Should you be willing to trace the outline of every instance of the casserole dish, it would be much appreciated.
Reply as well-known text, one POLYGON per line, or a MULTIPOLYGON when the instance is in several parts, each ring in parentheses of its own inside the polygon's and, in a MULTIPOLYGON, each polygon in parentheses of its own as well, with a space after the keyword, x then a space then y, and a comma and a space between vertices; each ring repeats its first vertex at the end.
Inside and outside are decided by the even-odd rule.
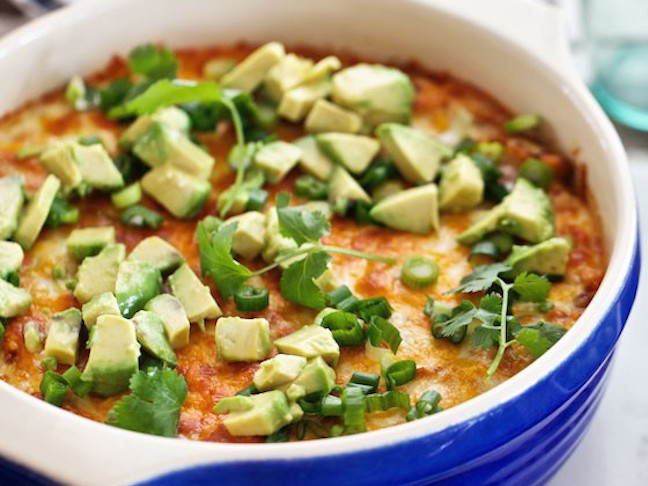
POLYGON ((578 150, 578 157, 588 168, 588 183, 600 208, 610 263, 601 288, 576 326, 540 361, 496 389, 438 416, 424 421, 359 436, 307 444, 245 445, 198 444, 147 437, 101 426, 46 406, 2 383, 3 405, 3 436, 0 451, 6 462, 6 476, 26 477, 25 468, 66 484, 123 484, 137 482, 171 484, 222 482, 228 484, 318 483, 371 484, 503 484, 542 483, 556 470, 577 442, 598 403, 612 351, 634 299, 638 272, 636 213, 624 154, 616 134, 576 77, 562 48, 555 12, 523 3, 493 2, 522 26, 524 18, 550 22, 546 36, 527 39, 529 45, 495 33, 497 18, 478 8, 478 2, 459 2, 455 4, 383 1, 330 2, 324 5, 304 5, 294 1, 276 2, 269 8, 261 2, 210 4, 166 0, 162 2, 92 2, 56 14, 6 38, 0 47, 0 64, 8 75, 0 83, 2 98, 0 109, 3 113, 60 84, 75 73, 87 73, 103 64, 110 55, 152 38, 174 46, 192 46, 243 39, 254 43, 274 39, 290 43, 348 47, 362 55, 380 58, 414 58, 431 68, 451 71, 508 102, 515 111, 539 111, 550 121, 555 137, 565 152, 578 150), (386 466, 373 470, 367 465, 385 462, 386 466), (468 8, 479 20, 464 17, 468 8), (79 45, 79 39, 94 39, 87 45, 79 45), (250 13, 264 12, 255 21, 250 13))

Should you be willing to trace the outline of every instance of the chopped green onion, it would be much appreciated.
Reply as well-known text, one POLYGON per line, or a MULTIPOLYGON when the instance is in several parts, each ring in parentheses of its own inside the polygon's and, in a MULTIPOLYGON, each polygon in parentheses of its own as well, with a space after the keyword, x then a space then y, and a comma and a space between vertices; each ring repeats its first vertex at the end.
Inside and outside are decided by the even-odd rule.
POLYGON ((54 371, 57 367, 57 359, 51 356, 46 356, 41 360, 41 364, 42 366, 45 370, 54 371))
POLYGON ((385 297, 377 297, 375 298, 363 299, 357 302, 355 309, 355 312, 367 323, 374 316, 379 316, 385 318, 389 318, 392 314, 393 309, 385 297))
MULTIPOLYGON (((498 260, 501 255, 499 249, 495 243, 489 240, 482 240, 473 245, 471 249, 470 255, 471 263, 475 266, 475 261, 473 261, 474 257, 481 257, 485 256, 493 260, 498 260)), ((476 264, 483 264, 483 262, 478 260, 476 264)))
POLYGON ((366 430, 365 419, 365 394, 358 388, 351 388, 347 387, 342 391, 343 415, 343 422, 345 429, 350 428, 353 430, 362 431, 366 430))
POLYGON ((335 340, 340 346, 356 346, 361 344, 364 340, 364 332, 360 323, 355 315, 351 313, 342 311, 336 311, 328 314, 322 319, 321 326, 330 329, 335 340))
POLYGON ((87 136, 83 136, 78 139, 78 143, 81 145, 87 146, 99 144, 103 144, 102 140, 99 136, 95 135, 85 135, 87 136))
POLYGON ((259 211, 263 208, 267 201, 268 197, 268 192, 262 189, 257 188, 253 188, 248 191, 248 200, 246 204, 246 211, 259 211))
POLYGON ((357 224, 372 224, 376 221, 370 216, 370 212, 372 205, 366 202, 362 201, 358 201, 354 203, 353 217, 357 224))
POLYGON ((438 392, 434 390, 430 390, 423 393, 415 405, 409 412, 406 417, 406 421, 411 421, 425 417, 436 413, 442 410, 439 404, 442 398, 438 392))
POLYGON ((296 424, 295 431, 295 435, 298 440, 302 440, 305 439, 309 431, 314 435, 319 438, 324 438, 329 437, 329 434, 325 427, 319 423, 313 420, 304 419, 300 421, 296 424))
POLYGON ((328 299, 331 306, 336 307, 341 302, 349 297, 352 297, 353 295, 350 289, 346 285, 342 285, 327 294, 328 299))
POLYGON ((375 393, 379 384, 380 379, 380 375, 378 375, 362 372, 357 372, 356 370, 353 374, 347 386, 351 387, 355 387, 360 389, 366 394, 375 393))
POLYGON ((322 398, 323 398, 321 392, 314 392, 298 400, 298 404, 302 409, 305 414, 321 414, 322 398))
POLYGON ((473 138, 469 137, 464 137, 455 147, 455 154, 462 153, 468 153, 472 151, 476 144, 476 142, 473 138))
POLYGON ((78 280, 75 278, 71 278, 66 280, 64 286, 65 284, 66 289, 73 291, 76 287, 78 283, 78 280))
POLYGON ((488 240, 495 244, 499 251, 501 255, 507 254, 511 251, 513 244, 513 240, 512 236, 506 233, 501 232, 497 232, 492 234, 488 238, 488 240))
POLYGON ((217 122, 227 114, 227 109, 222 103, 200 103, 194 102, 192 103, 187 103, 180 106, 180 108, 188 114, 191 124, 191 129, 197 131, 205 132, 206 131, 212 131, 215 129, 217 122))
POLYGON ((60 375, 52 371, 46 371, 43 376, 40 386, 40 390, 45 401, 53 405, 60 407, 62 404, 69 387, 65 379, 60 375))
POLYGON ((366 396, 366 410, 368 413, 388 410, 392 408, 400 408, 407 411, 409 410, 411 406, 409 393, 392 390, 381 394, 374 394, 366 396))
POLYGON ((331 427, 329 431, 329 437, 338 437, 343 435, 344 433, 344 426, 340 424, 336 424, 332 426, 331 427))
POLYGON ((355 309, 359 300, 358 298, 353 295, 349 297, 338 303, 337 308, 340 310, 347 312, 353 312, 355 309))
POLYGON ((81 372, 76 366, 72 366, 65 372, 64 372, 62 376, 72 390, 74 394, 80 397, 85 397, 90 391, 92 387, 92 383, 88 382, 82 381, 81 376, 81 372))
POLYGON ((56 228, 64 224, 74 224, 78 222, 80 217, 79 209, 74 207, 69 204, 66 198, 59 193, 55 197, 47 217, 45 224, 49 227, 56 228))
POLYGON ((139 182, 135 182, 121 190, 112 194, 111 199, 114 206, 119 209, 123 209, 132 206, 136 204, 140 201, 142 197, 142 193, 141 186, 139 182))
POLYGON ((255 383, 253 383, 236 393, 237 396, 249 396, 253 394, 257 394, 258 390, 254 384, 255 383))
POLYGON ((538 127, 541 122, 541 117, 537 114, 526 114, 517 116, 507 121, 504 126, 505 130, 510 133, 514 134, 523 132, 531 130, 538 127))
POLYGON ((19 273, 15 270, 9 272, 5 275, 4 280, 10 283, 16 287, 20 287, 20 277, 19 273))
POLYGON ((502 143, 495 141, 491 142, 478 142, 474 148, 474 151, 495 162, 497 162, 502 156, 504 152, 504 146, 502 143))
POLYGON ((164 219, 162 215, 141 205, 134 205, 123 211, 121 215, 121 220, 123 224, 136 227, 148 227, 154 229, 158 228, 163 223, 164 219))
POLYGON ((236 305, 237 310, 246 312, 263 310, 269 306, 269 293, 268 289, 262 288, 256 288, 245 284, 234 296, 234 300, 236 305))
POLYGON ((0 344, 1 344, 4 338, 6 330, 5 329, 5 322, 1 317, 0 319, 0 344))
POLYGON ((52 268, 52 277, 55 279, 61 279, 65 277, 66 275, 65 269, 61 266, 57 265, 52 268))
POLYGON ((148 168, 140 160, 130 153, 122 153, 115 158, 114 163, 117 168, 122 175, 124 180, 128 182, 138 179, 145 173, 148 168))
POLYGON ((401 275, 401 280, 406 286, 417 289, 426 287, 433 284, 437 281, 439 274, 439 267, 433 259, 422 256, 415 256, 407 259, 402 266, 401 275))
POLYGON ((392 390, 397 387, 410 382, 415 378, 416 372, 416 363, 411 360, 405 360, 393 362, 394 357, 388 355, 381 360, 381 368, 383 368, 383 376, 388 390, 392 390))
POLYGON ((389 159, 383 159, 385 158, 377 160, 371 164, 359 181, 361 186, 370 192, 385 182, 398 176, 398 171, 394 163, 389 159))
POLYGON ((520 168, 519 172, 519 176, 528 180, 540 188, 545 189, 549 186, 553 179, 553 172, 550 167, 540 160, 534 158, 530 158, 525 161, 520 168))
POLYGON ((288 430, 284 427, 273 433, 267 436, 265 442, 268 443, 280 443, 289 441, 289 435, 288 430))
POLYGON ((322 416, 328 417, 330 416, 337 417, 343 415, 343 407, 341 398, 337 397, 333 395, 327 395, 322 399, 320 412, 322 416))
POLYGON ((308 175, 304 175, 296 179, 295 184, 295 193, 300 196, 313 200, 323 200, 327 198, 328 192, 328 184, 308 175))
POLYGON ((386 342, 393 353, 396 353, 402 340, 399 330, 387 320, 380 316, 374 316, 370 319, 367 331, 367 337, 371 345, 375 347, 379 346, 381 342, 386 342))

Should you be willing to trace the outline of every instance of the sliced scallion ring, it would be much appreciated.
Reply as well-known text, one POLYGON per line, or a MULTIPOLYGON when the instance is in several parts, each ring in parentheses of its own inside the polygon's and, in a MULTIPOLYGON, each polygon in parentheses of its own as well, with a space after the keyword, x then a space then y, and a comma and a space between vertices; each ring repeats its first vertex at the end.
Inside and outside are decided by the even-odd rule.
POLYGON ((402 266, 401 275, 401 281, 409 287, 417 289, 423 288, 433 284, 437 281, 439 273, 439 268, 436 262, 430 258, 422 256, 415 256, 407 259, 402 266))
POLYGON ((258 311, 267 308, 269 304, 269 291, 264 288, 257 288, 250 286, 243 286, 234 296, 234 300, 238 311, 258 311))

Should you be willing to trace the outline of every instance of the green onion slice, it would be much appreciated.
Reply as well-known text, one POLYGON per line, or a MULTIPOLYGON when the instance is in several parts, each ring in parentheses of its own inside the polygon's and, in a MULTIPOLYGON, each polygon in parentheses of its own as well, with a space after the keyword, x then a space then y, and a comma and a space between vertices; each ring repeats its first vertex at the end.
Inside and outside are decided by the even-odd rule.
POLYGON ((342 391, 343 415, 343 423, 346 428, 351 428, 355 430, 362 431, 366 430, 365 421, 365 396, 361 389, 350 387, 352 388, 347 387, 342 391))
POLYGON ((348 298, 353 296, 351 290, 346 285, 342 285, 327 294, 328 299, 331 306, 336 307, 339 303, 348 298))
POLYGON ((402 266, 401 275, 401 281, 409 287, 417 289, 426 287, 433 284, 437 281, 439 273, 439 267, 433 259, 422 256, 415 256, 407 259, 402 266))
POLYGON ((67 383, 72 390, 74 394, 80 397, 85 397, 90 391, 92 387, 92 383, 88 382, 82 381, 81 376, 81 372, 76 366, 72 366, 66 371, 62 375, 63 378, 67 383))
POLYGON ((540 160, 534 158, 530 158, 525 161, 520 168, 519 172, 519 176, 528 180, 540 188, 545 189, 550 185, 553 179, 553 171, 549 166, 540 160))
POLYGON ((412 406, 406 417, 407 421, 412 421, 438 412, 443 409, 438 405, 442 398, 438 392, 434 390, 430 390, 423 393, 413 408, 412 406))
POLYGON ((387 386, 388 390, 392 390, 397 387, 410 382, 415 378, 416 372, 416 363, 411 360, 401 360, 403 361, 398 361, 391 364, 384 369, 383 377, 387 386))
POLYGON ((124 210, 121 215, 121 220, 123 224, 136 227, 146 227, 154 229, 158 228, 162 224, 164 220, 162 215, 141 205, 133 205, 124 210))
POLYGON ((364 372, 360 372, 356 371, 353 374, 347 386, 361 389, 365 394, 370 394, 375 393, 379 384, 380 379, 380 375, 372 374, 364 372))
POLYGON ((237 310, 245 312, 258 311, 262 310, 268 307, 269 303, 269 291, 264 288, 258 288, 247 285, 245 285, 234 295, 234 299, 237 310))
POLYGON ((321 326, 331 330, 333 337, 340 346, 354 346, 362 344, 364 340, 364 332, 362 327, 356 316, 351 313, 343 311, 336 311, 328 314, 322 319, 321 326))
POLYGON ((69 388, 68 384, 64 378, 56 372, 50 371, 46 371, 43 376, 40 386, 40 390, 43 395, 43 399, 50 404, 57 406, 61 406, 69 388))
POLYGON ((384 318, 380 316, 374 316, 370 319, 367 331, 367 338, 372 346, 377 347, 383 342, 387 343, 393 353, 396 353, 402 341, 402 340, 399 330, 392 324, 384 318))
POLYGON ((540 115, 536 114, 525 114, 523 115, 519 115, 507 121, 504 126, 505 130, 510 133, 519 133, 528 131, 538 127, 541 123, 541 119, 540 115))
POLYGON ((331 417, 338 417, 343 415, 343 407, 341 398, 337 397, 333 395, 326 395, 322 400, 321 405, 320 412, 322 416, 331 417))
POLYGON ((262 209, 265 205, 267 201, 268 197, 268 192, 262 189, 257 188, 253 188, 248 191, 248 200, 246 204, 246 211, 258 211, 262 209))
POLYGON ((392 315, 393 309, 385 297, 364 299, 357 302, 354 311, 367 323, 374 316, 378 316, 384 318, 388 318, 392 315))
POLYGON ((411 406, 409 393, 391 390, 381 394, 371 394, 366 397, 366 410, 368 413, 388 410, 392 408, 400 408, 409 412, 411 406))
POLYGON ((295 184, 295 193, 300 196, 313 200, 323 200, 327 198, 328 192, 328 184, 308 175, 304 175, 296 179, 295 184))

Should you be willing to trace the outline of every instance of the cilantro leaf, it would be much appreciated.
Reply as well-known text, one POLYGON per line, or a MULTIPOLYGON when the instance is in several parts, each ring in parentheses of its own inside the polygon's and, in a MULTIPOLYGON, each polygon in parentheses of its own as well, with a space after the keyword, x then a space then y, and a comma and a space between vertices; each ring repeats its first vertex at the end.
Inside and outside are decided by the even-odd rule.
POLYGON ((222 296, 227 299, 237 292, 246 280, 252 276, 252 272, 233 258, 231 251, 233 236, 238 223, 222 224, 219 229, 210 236, 202 223, 198 223, 197 235, 200 257, 202 275, 209 275, 215 282, 222 296))
POLYGON ((483 265, 478 267, 470 274, 462 278, 459 286, 449 291, 449 293, 471 293, 484 291, 490 288, 498 279, 500 273, 510 271, 511 267, 509 265, 501 263, 496 263, 489 265, 483 265))
POLYGON ((517 333, 516 339, 521 345, 525 347, 535 360, 549 349, 566 333, 566 329, 560 326, 542 321, 538 323, 530 326, 523 326, 517 333))
POLYGON ((491 292, 480 299, 479 309, 480 309, 490 313, 493 313, 498 316, 501 314, 503 301, 502 296, 495 292, 491 292))
POLYGON ((187 385, 184 377, 177 374, 175 370, 167 369, 150 368, 146 371, 140 371, 133 375, 130 381, 131 394, 123 398, 109 411, 107 423, 117 427, 149 434, 170 437, 177 437, 177 432, 181 407, 186 397, 187 391, 187 385))
POLYGON ((280 289, 283 296, 287 299, 295 303, 314 309, 320 309, 326 306, 326 296, 319 287, 315 284, 314 280, 321 275, 326 269, 331 257, 326 252, 320 251, 309 254, 304 258, 297 261, 292 264, 284 271, 280 281, 280 289))
POLYGON ((498 344, 500 336, 500 331, 496 329, 486 328, 480 325, 474 330, 471 342, 472 346, 481 348, 487 350, 494 346, 498 344))
POLYGON ((466 300, 461 302, 458 306, 453 309, 448 319, 434 324, 443 325, 441 333, 445 338, 451 336, 463 327, 470 325, 476 317, 478 311, 472 303, 472 302, 466 300))
POLYGON ((130 53, 128 59, 128 66, 132 72, 155 80, 165 78, 175 78, 177 74, 178 62, 173 52, 166 48, 162 47, 158 47, 150 43, 136 47, 130 53))
POLYGON ((316 211, 311 212, 299 206, 297 207, 281 207, 277 209, 279 224, 279 228, 282 235, 294 239, 298 245, 309 242, 314 243, 329 233, 331 229, 330 224, 323 213, 316 211))
POLYGON ((546 277, 531 273, 524 272, 515 277, 513 288, 516 292, 522 301, 531 302, 544 302, 547 298, 551 289, 551 283, 546 277))

